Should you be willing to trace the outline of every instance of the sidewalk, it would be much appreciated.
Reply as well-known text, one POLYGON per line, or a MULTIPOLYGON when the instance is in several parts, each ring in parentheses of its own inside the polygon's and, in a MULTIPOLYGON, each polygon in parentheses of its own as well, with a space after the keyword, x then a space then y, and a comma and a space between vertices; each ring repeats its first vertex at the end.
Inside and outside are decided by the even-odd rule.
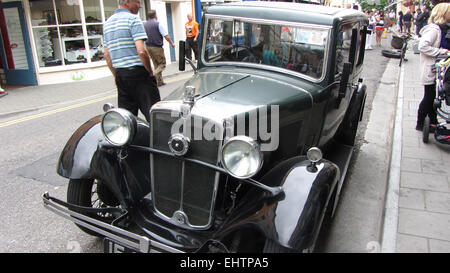
MULTIPOLYGON (((436 143, 434 135, 430 133, 429 144, 422 143, 422 132, 415 130, 418 106, 423 96, 423 87, 420 82, 420 71, 419 54, 414 54, 412 47, 406 52, 408 61, 403 63, 400 74, 398 104, 397 113, 402 115, 396 118, 396 133, 394 133, 394 145, 390 173, 399 172, 399 181, 390 181, 391 190, 388 195, 397 196, 397 207, 386 208, 396 210, 397 225, 392 225, 390 233, 395 242, 391 242, 393 249, 385 249, 385 252, 412 252, 423 253, 450 252, 450 148, 436 143)), ((384 236, 389 236, 385 231, 384 236)))
MULTIPOLYGON (((109 72, 108 76, 90 80, 83 80, 47 85, 20 87, 12 89, 7 89, 8 95, 0 98, 0 119, 11 116, 38 110, 52 106, 66 104, 71 104, 85 100, 99 98, 104 96, 116 94, 116 88, 112 74, 109 72)), ((174 62, 168 64, 163 72, 163 78, 168 79, 184 72, 178 70, 178 62, 174 62)), ((186 72, 192 70, 191 66, 186 63, 186 72)), ((107 67, 104 68, 109 71, 107 67)))

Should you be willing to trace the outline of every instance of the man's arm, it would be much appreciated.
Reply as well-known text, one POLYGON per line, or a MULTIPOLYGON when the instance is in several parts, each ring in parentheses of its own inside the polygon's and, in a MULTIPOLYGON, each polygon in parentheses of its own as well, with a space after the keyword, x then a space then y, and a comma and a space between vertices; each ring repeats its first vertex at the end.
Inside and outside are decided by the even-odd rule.
POLYGON ((175 48, 175 45, 172 41, 169 35, 167 35, 163 37, 167 40, 167 43, 168 41, 170 45, 174 48, 175 48))
POLYGON ((170 37, 165 29, 162 25, 162 24, 159 23, 158 26, 159 31, 162 36, 166 39, 173 48, 175 48, 175 44, 172 41, 170 37))
POLYGON ((104 56, 107 64, 114 77, 115 77, 115 69, 112 64, 111 58, 109 54, 109 52, 107 48, 108 47, 104 47, 104 56))
POLYGON ((196 34, 194 38, 194 41, 197 41, 199 33, 198 24, 194 24, 195 32, 196 34))
POLYGON ((150 76, 153 76, 153 73, 150 62, 150 58, 147 52, 145 47, 144 40, 136 40, 135 43, 138 55, 146 70, 149 72, 150 76))

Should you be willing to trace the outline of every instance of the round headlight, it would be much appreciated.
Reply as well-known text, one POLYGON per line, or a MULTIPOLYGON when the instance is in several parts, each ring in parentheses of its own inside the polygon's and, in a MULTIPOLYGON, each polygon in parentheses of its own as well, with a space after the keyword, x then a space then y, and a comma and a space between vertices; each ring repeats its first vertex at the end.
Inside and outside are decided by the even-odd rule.
POLYGON ((107 141, 116 146, 122 146, 127 144, 131 141, 135 131, 136 125, 136 120, 133 114, 128 111, 124 109, 117 108, 113 108, 106 112, 103 116, 101 125, 102 131, 107 141))
POLYGON ((246 136, 237 136, 229 139, 222 148, 221 158, 222 164, 224 168, 228 173, 234 177, 241 179, 245 179, 251 177, 257 173, 260 169, 263 161, 263 157, 257 142, 251 138, 246 136))

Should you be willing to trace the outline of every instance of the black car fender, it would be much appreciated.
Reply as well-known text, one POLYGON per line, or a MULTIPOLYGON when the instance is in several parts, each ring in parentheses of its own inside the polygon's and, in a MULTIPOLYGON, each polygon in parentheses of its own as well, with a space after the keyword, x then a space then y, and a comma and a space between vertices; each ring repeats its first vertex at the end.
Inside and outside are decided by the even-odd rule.
POLYGON ((312 242, 313 237, 320 227, 321 221, 327 209, 329 201, 334 188, 337 184, 340 174, 339 168, 332 162, 324 160, 314 165, 308 160, 304 160, 292 166, 288 172, 284 175, 280 185, 283 189, 285 194, 285 198, 279 201, 272 208, 273 222, 272 239, 276 240, 280 245, 298 250, 308 248, 312 242))
MULTIPOLYGON (((60 155, 57 165, 57 173, 62 176, 71 179, 102 179, 115 196, 121 200, 126 199, 130 201, 137 200, 150 191, 149 172, 150 165, 148 154, 136 150, 112 146, 105 138, 102 132, 101 126, 102 114, 90 119, 78 128, 69 139, 60 155)), ((149 147, 149 125, 144 121, 138 119, 136 133, 131 144, 149 147)))
POLYGON ((229 217, 228 230, 238 230, 245 227, 251 226, 264 234, 268 238, 285 247, 300 250, 308 247, 318 226, 325 212, 333 191, 337 184, 340 174, 339 168, 333 163, 327 160, 323 159, 313 167, 310 162, 305 156, 298 156, 285 161, 279 164, 260 179, 262 183, 273 186, 277 185, 283 188, 283 195, 275 199, 270 197, 264 192, 253 191, 247 194, 240 205, 236 207, 234 214, 229 217))
POLYGON ((57 165, 57 173, 62 176, 71 179, 89 179, 93 178, 93 175, 91 167, 91 160, 98 148, 99 143, 106 142, 101 130, 101 123, 102 115, 99 115, 92 118, 79 127, 72 135, 66 144, 60 155, 57 165))

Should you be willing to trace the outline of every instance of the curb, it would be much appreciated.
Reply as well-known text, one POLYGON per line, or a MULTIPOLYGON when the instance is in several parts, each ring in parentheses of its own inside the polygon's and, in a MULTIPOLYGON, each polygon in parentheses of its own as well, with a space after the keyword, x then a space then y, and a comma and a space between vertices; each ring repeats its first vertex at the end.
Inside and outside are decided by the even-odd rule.
POLYGON ((402 146, 402 132, 403 110, 403 91, 404 67, 404 63, 400 70, 398 80, 398 88, 397 105, 392 145, 391 161, 389 167, 389 174, 386 193, 384 215, 382 231, 381 252, 386 253, 395 253, 396 251, 397 230, 398 224, 398 214, 400 187, 401 164, 402 146))

